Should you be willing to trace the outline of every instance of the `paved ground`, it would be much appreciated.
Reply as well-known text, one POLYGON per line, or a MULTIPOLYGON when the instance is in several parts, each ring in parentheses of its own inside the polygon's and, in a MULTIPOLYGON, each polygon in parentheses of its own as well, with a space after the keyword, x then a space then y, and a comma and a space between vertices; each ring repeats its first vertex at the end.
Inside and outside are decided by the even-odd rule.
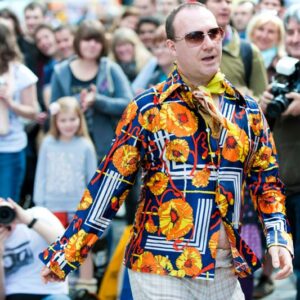
POLYGON ((294 276, 292 276, 287 279, 280 281, 275 281, 276 287, 275 291, 270 295, 261 299, 265 300, 295 300, 296 295, 295 284, 295 280, 294 276))

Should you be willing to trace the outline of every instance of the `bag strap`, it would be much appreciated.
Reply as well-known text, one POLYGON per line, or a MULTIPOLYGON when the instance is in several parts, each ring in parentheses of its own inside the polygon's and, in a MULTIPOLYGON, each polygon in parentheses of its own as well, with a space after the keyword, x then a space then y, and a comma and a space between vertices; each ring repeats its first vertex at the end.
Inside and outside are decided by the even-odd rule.
POLYGON ((247 87, 249 88, 251 75, 252 71, 252 63, 253 53, 252 49, 251 44, 245 41, 241 40, 240 47, 240 54, 243 62, 245 73, 245 79, 247 87))

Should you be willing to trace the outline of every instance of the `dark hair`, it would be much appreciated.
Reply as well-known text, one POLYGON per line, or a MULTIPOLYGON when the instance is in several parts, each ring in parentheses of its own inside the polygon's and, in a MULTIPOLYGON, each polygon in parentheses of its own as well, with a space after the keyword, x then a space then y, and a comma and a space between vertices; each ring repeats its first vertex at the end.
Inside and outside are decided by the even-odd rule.
POLYGON ((69 24, 64 24, 60 25, 55 28, 54 29, 54 33, 61 32, 59 31, 67 30, 74 36, 76 32, 76 30, 75 26, 73 26, 69 24))
POLYGON ((0 10, 0 17, 4 18, 5 19, 10 19, 12 20, 14 24, 15 32, 16 37, 22 36, 22 32, 19 20, 16 14, 9 9, 8 8, 4 8, 0 10))
POLYGON ((8 27, 3 24, 0 23, 0 74, 2 74, 8 71, 10 62, 16 60, 21 60, 22 57, 19 49, 16 43, 16 41, 15 37, 11 32, 8 27))
POLYGON ((108 44, 105 35, 105 29, 101 22, 96 20, 84 20, 79 26, 75 35, 74 40, 74 49, 76 54, 80 57, 82 57, 82 54, 80 52, 80 41, 85 40, 95 39, 97 41, 102 44, 103 48, 100 54, 98 59, 99 59, 103 56, 106 56, 108 52, 108 44))
POLYGON ((44 23, 43 23, 39 25, 38 26, 36 29, 34 33, 34 38, 36 41, 36 36, 39 31, 45 29, 49 30, 50 31, 54 34, 54 30, 52 26, 48 24, 44 23))
POLYGON ((31 10, 40 9, 43 15, 44 16, 45 16, 47 11, 46 6, 39 2, 38 2, 32 1, 34 2, 31 2, 27 5, 26 5, 24 9, 24 14, 27 10, 31 10))
POLYGON ((193 8, 202 7, 200 8, 204 8, 206 7, 202 4, 197 2, 193 2, 191 3, 184 3, 173 9, 167 17, 165 25, 166 31, 167 39, 174 40, 175 36, 174 28, 173 26, 174 20, 177 14, 182 10, 186 8, 192 9, 193 8))
MULTIPOLYGON (((285 6, 285 4, 284 0, 279 0, 280 4, 280 6, 283 6, 281 7, 285 6)), ((259 0, 258 3, 259 4, 264 0, 259 0)))
POLYGON ((161 24, 160 20, 156 17, 152 16, 142 16, 144 17, 140 17, 138 22, 137 25, 136 32, 139 33, 140 29, 141 26, 146 23, 148 24, 149 23, 155 25, 157 27, 161 24))
POLYGON ((166 41, 167 38, 166 34, 165 27, 164 25, 160 25, 156 30, 154 34, 153 41, 153 43, 154 47, 155 45, 166 41))

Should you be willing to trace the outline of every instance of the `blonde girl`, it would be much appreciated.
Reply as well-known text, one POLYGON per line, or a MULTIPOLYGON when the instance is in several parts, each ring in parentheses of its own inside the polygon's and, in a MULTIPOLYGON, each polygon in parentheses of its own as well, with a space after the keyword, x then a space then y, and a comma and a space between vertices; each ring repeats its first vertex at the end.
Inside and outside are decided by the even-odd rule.
POLYGON ((34 187, 34 204, 48 208, 60 219, 64 226, 67 226, 71 217, 76 209, 78 196, 82 194, 86 185, 96 169, 97 161, 94 147, 88 134, 86 123, 82 111, 76 98, 72 97, 63 97, 56 102, 50 105, 50 111, 51 117, 49 135, 43 140, 39 154, 34 187))

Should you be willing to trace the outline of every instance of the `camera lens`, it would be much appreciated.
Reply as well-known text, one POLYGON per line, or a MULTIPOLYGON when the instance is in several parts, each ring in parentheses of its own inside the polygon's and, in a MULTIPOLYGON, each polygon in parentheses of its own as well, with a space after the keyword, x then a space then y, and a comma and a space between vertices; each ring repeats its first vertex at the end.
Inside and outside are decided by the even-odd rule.
POLYGON ((0 224, 7 225, 11 223, 15 218, 16 215, 15 210, 8 206, 0 206, 0 224))
POLYGON ((278 117, 285 111, 289 104, 289 100, 286 98, 284 94, 279 94, 279 95, 275 97, 271 103, 267 106, 267 115, 272 118, 276 118, 278 117))

